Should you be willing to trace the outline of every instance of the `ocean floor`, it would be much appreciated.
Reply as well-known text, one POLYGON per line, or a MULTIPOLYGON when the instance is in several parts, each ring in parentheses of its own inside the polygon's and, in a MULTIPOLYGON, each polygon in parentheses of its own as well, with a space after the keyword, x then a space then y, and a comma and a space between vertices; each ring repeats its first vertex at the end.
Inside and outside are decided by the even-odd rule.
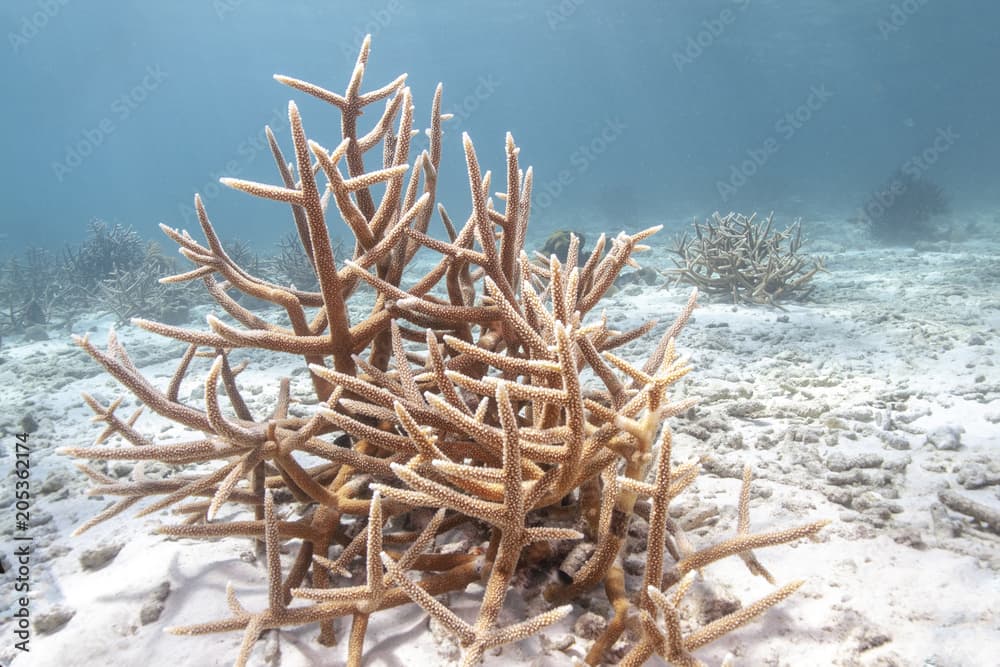
MULTIPOLYGON (((703 475, 673 505, 710 518, 690 535, 696 545, 733 536, 742 465, 753 466, 752 528, 760 532, 829 518, 817 541, 757 551, 779 583, 805 578, 802 589, 758 620, 697 652, 709 665, 718 665, 730 651, 737 665, 1000 666, 1000 525, 983 522, 942 505, 942 491, 1000 510, 1000 237, 906 249, 855 249, 819 235, 813 251, 826 255, 829 272, 818 276, 810 300, 779 308, 739 306, 705 298, 678 342, 695 367, 680 387, 681 394, 701 397, 693 413, 674 420, 676 461, 706 455, 703 475)), ((79 395, 85 390, 107 402, 122 393, 62 330, 49 330, 47 341, 5 337, 0 354, 0 452, 5 471, 14 469, 15 434, 31 426, 30 616, 34 625, 29 654, 15 649, 15 625, 7 614, 0 621, 0 665, 19 667, 123 665, 208 667, 233 664, 242 633, 187 637, 166 635, 163 628, 226 617, 225 586, 230 581, 248 609, 264 605, 265 575, 247 540, 208 542, 169 539, 151 532, 171 515, 120 516, 75 538, 69 533, 109 503, 85 496, 88 481, 56 447, 89 445, 100 431, 79 395)), ((374 616, 366 645, 368 665, 453 665, 458 649, 414 606, 374 616)), ((612 325, 623 330, 655 317, 662 332, 687 298, 688 288, 660 281, 652 286, 630 285, 603 302, 612 325)), ((486 664, 570 665, 584 656, 590 642, 575 621, 582 609, 536 638, 489 656, 486 664)), ((269 634, 256 645, 252 666, 343 665, 345 647, 323 648, 314 643, 315 627, 269 634)), ((308 380, 300 360, 263 352, 240 378, 254 409, 263 410, 275 397, 277 375, 290 375, 303 390, 308 380)), ((119 335, 137 363, 154 382, 166 383, 180 348, 126 325, 119 335)), ((706 569, 703 579, 719 599, 755 600, 770 588, 734 558, 706 569)), ((2 496, 2 608, 15 608, 17 567, 13 475, 6 472, 2 496)), ((112 320, 96 316, 71 327, 102 345, 112 320)), ((168 422, 147 414, 139 421, 146 433, 168 438, 182 435, 168 422)), ((667 267, 666 238, 653 237, 653 250, 637 258, 646 266, 667 267)), ((538 590, 528 584, 508 596, 508 604, 540 609, 538 590)), ((452 608, 473 618, 480 588, 450 597, 452 608)), ((645 357, 651 337, 618 352, 629 359, 645 357)), ((128 477, 133 466, 119 463, 105 468, 112 477, 128 477)), ((179 395, 196 397, 201 388, 191 381, 179 395)), ((601 610, 599 589, 591 608, 601 610)))

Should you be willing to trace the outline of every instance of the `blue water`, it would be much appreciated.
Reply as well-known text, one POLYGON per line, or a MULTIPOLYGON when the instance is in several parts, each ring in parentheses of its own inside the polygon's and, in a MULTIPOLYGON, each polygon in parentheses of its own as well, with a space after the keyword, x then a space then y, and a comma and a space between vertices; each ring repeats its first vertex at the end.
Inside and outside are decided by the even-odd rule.
POLYGON ((495 171, 494 191, 502 188, 504 133, 511 130, 522 149, 521 162, 536 167, 534 226, 545 228, 604 218, 610 230, 707 215, 715 210, 778 210, 784 216, 850 216, 894 171, 907 164, 946 189, 956 210, 984 209, 1000 202, 996 165, 1000 144, 997 122, 1000 4, 919 0, 884 2, 718 0, 599 2, 594 0, 301 2, 174 0, 170 2, 84 2, 80 0, 7 0, 1 7, 4 150, 0 234, 7 251, 32 243, 55 247, 82 240, 92 218, 131 225, 146 237, 158 237, 157 223, 193 229, 192 194, 200 191, 221 234, 269 244, 293 228, 287 208, 219 187, 217 177, 229 175, 277 183, 278 179, 261 130, 266 122, 274 127, 290 155, 285 106, 293 96, 301 105, 308 135, 330 148, 339 138, 339 114, 271 80, 273 72, 300 77, 342 93, 363 34, 373 33, 367 90, 408 71, 421 126, 426 126, 434 85, 444 81, 445 108, 457 114, 447 129, 439 199, 460 219, 469 209, 460 135, 471 133, 484 166, 495 171))

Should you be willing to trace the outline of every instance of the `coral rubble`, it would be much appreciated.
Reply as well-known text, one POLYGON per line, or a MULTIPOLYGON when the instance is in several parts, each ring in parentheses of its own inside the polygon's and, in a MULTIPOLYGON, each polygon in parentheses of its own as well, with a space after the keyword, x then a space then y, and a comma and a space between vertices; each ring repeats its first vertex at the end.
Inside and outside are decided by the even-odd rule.
POLYGON ((185 442, 160 442, 140 431, 139 413, 120 415, 121 398, 106 405, 90 396, 85 398, 105 427, 94 446, 65 449, 68 455, 94 460, 157 461, 180 468, 173 477, 147 479, 138 465, 131 481, 120 482, 84 464, 94 494, 121 498, 78 530, 83 530, 142 503, 140 516, 171 507, 183 520, 160 528, 163 534, 199 539, 247 537, 260 544, 268 572, 267 607, 247 610, 229 589, 230 616, 172 629, 180 635, 242 630, 244 640, 235 664, 245 664, 262 630, 318 624, 320 644, 335 645, 335 619, 348 618, 347 663, 360 665, 370 616, 401 604, 418 604, 458 639, 466 664, 474 664, 491 648, 528 637, 573 612, 575 603, 602 584, 614 614, 592 645, 588 661, 597 665, 620 640, 630 642, 621 664, 638 665, 655 653, 677 664, 699 664, 691 652, 748 621, 798 588, 797 581, 702 627, 683 631, 678 606, 699 570, 728 555, 741 557, 751 572, 773 581, 752 550, 816 535, 823 522, 760 534, 749 531, 749 470, 745 471, 737 534, 696 549, 668 513, 668 506, 699 474, 697 461, 674 465, 667 419, 690 409, 694 400, 668 398, 668 391, 690 368, 674 342, 695 307, 696 292, 641 366, 611 351, 651 331, 652 323, 623 333, 590 313, 656 228, 597 240, 587 258, 579 262, 579 241, 572 236, 565 255, 540 266, 524 253, 533 171, 523 170, 513 137, 506 139, 506 187, 497 210, 471 140, 463 136, 472 207, 458 226, 435 198, 442 139, 441 87, 435 92, 426 149, 411 158, 416 131, 411 92, 402 76, 371 92, 360 92, 370 47, 366 38, 344 94, 280 75, 278 81, 329 103, 342 113, 342 139, 331 149, 307 138, 297 104, 289 103, 294 171, 268 130, 280 184, 223 179, 232 188, 289 205, 299 240, 316 277, 316 290, 280 285, 250 273, 227 254, 199 197, 194 200, 205 242, 183 231, 163 227, 195 268, 165 280, 171 283, 201 281, 223 312, 202 331, 138 319, 133 324, 188 345, 170 382, 160 388, 142 374, 112 331, 104 351, 82 336, 77 343, 149 409, 196 433, 185 442), (254 415, 241 393, 239 373, 262 349, 301 357, 310 370, 309 397, 297 395, 288 378, 274 378, 274 410, 254 415), (550 574, 546 610, 510 625, 501 623, 500 611, 518 573, 541 570, 550 574), (641 583, 623 574, 623 549, 631 525, 649 525, 641 583), (437 597, 465 589, 475 582, 483 584, 482 604, 470 624, 437 597), (354 236, 353 259, 336 259, 327 223, 340 219, 354 236), (182 400, 179 389, 207 355, 203 399, 182 400), (284 314, 269 320, 249 311, 230 295, 234 291, 272 303, 284 314), (422 249, 439 257, 424 275, 412 275, 411 259, 422 249), (357 126, 363 109, 384 101, 384 109, 366 133, 357 126), (566 574, 561 557, 574 543, 589 545, 566 574), (449 239, 443 242, 427 232, 436 209, 449 239), (455 534, 477 535, 479 547, 452 549, 455 534), (351 319, 362 296, 373 293, 367 317, 351 319), (312 411, 290 410, 293 401, 308 398, 312 411), (379 168, 369 169, 366 153, 381 155, 379 168), (343 583, 350 573, 364 573, 361 585, 343 583))

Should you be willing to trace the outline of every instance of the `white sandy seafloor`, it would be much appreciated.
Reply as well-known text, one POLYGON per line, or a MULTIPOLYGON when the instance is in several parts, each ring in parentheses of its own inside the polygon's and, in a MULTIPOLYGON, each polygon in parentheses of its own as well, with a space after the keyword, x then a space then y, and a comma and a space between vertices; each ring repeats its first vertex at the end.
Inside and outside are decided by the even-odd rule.
MULTIPOLYGON (((674 421, 676 461, 708 454, 702 477, 673 504, 678 520, 700 513, 709 523, 689 533, 696 546, 733 536, 740 469, 747 462, 755 469, 751 527, 759 532, 830 518, 818 541, 761 550, 756 554, 781 583, 800 578, 808 581, 798 592, 752 624, 697 652, 711 666, 731 651, 738 665, 1000 666, 1000 536, 939 504, 938 492, 946 488, 1000 510, 1000 375, 996 366, 1000 324, 1000 239, 997 234, 914 249, 866 249, 831 226, 815 228, 814 251, 826 255, 829 273, 819 275, 811 300, 777 309, 738 307, 705 298, 679 342, 696 367, 679 392, 702 397, 694 412, 674 421)), ((43 342, 6 338, 0 351, 0 422, 4 471, 13 469, 14 434, 27 414, 38 423, 30 439, 33 498, 30 609, 35 626, 28 654, 16 650, 9 615, 0 622, 0 665, 20 667, 229 665, 236 655, 241 633, 175 638, 163 628, 227 617, 224 588, 231 581, 246 608, 261 609, 266 578, 246 539, 205 542, 169 539, 152 533, 157 525, 176 520, 167 513, 134 519, 134 510, 75 538, 69 532, 111 501, 84 496, 88 481, 55 448, 90 444, 99 431, 79 396, 82 390, 108 401, 121 393, 92 360, 71 344, 65 327, 43 342)), ((365 645, 369 665, 453 665, 458 650, 412 606, 375 615, 365 645)), ((590 646, 577 608, 570 618, 533 639, 488 655, 487 664, 570 665, 590 646)), ((665 286, 662 278, 655 286, 628 286, 603 303, 612 324, 622 330, 656 317, 661 332, 686 299, 688 288, 665 286)), ((345 647, 318 647, 315 626, 266 634, 255 647, 251 665, 343 665, 345 647)), ((308 388, 301 361, 263 352, 239 379, 252 408, 264 414, 276 391, 276 376, 291 374, 304 396, 308 388)), ((751 601, 769 592, 768 583, 751 576, 737 558, 707 568, 699 595, 715 604, 751 601)), ((138 364, 161 387, 172 372, 179 348, 128 326, 119 333, 138 364)), ((4 573, 0 609, 14 607, 13 477, 6 471, 0 507, 4 573)), ((504 621, 544 609, 539 582, 523 581, 510 593, 504 621)), ((184 434, 164 420, 148 415, 139 420, 145 433, 178 440, 184 434)), ((111 320, 96 317, 70 327, 103 345, 111 320)), ((670 267, 664 233, 639 261, 649 267, 670 267)), ((481 588, 473 586, 447 603, 473 619, 481 588)), ((651 337, 619 352, 636 361, 649 351, 651 337)), ((201 389, 192 378, 180 395, 197 403, 201 389)), ((132 465, 111 462, 107 474, 125 479, 132 465)), ((599 588, 590 597, 593 612, 608 609, 599 588)), ((315 406, 301 403, 294 408, 305 415, 315 406)))

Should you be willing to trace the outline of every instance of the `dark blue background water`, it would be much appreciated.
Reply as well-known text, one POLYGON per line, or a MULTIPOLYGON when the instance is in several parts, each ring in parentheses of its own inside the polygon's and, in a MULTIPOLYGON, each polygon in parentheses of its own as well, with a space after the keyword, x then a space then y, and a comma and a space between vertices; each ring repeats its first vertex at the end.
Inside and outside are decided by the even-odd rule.
POLYGON ((458 219, 470 208, 459 135, 470 131, 484 165, 502 178, 504 132, 511 130, 522 149, 522 164, 536 167, 534 226, 563 225, 606 218, 609 230, 705 215, 715 210, 776 210, 784 216, 849 216, 904 163, 946 187, 956 210, 981 210, 1000 201, 996 162, 1000 147, 997 123, 1000 4, 988 2, 899 1, 655 1, 599 2, 595 0, 300 2, 177 0, 166 2, 7 0, 0 9, 4 132, 0 226, 8 250, 31 243, 55 246, 82 239, 94 217, 135 226, 144 236, 157 237, 156 223, 193 229, 192 193, 201 191, 222 234, 270 243, 292 228, 287 208, 219 187, 219 175, 278 182, 261 128, 268 122, 290 155, 285 105, 294 96, 303 111, 307 133, 331 149, 339 137, 339 114, 271 80, 275 72, 303 78, 342 93, 363 34, 374 33, 366 90, 384 84, 399 72, 408 72, 421 126, 426 126, 434 85, 445 82, 445 108, 457 114, 447 128, 440 198, 458 219))

